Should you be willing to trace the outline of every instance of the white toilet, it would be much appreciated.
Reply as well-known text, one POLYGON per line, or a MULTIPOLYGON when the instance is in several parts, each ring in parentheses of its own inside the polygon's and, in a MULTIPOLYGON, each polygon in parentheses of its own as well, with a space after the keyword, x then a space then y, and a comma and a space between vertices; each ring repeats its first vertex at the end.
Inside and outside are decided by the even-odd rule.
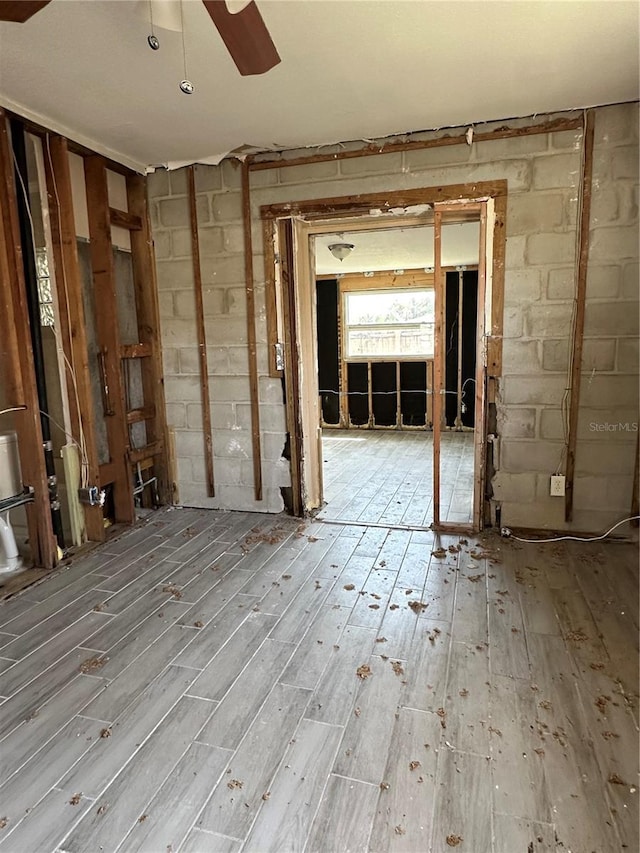
POLYGON ((0 511, 0 574, 15 572, 23 567, 9 518, 11 498, 17 498, 23 495, 23 486, 20 465, 16 432, 5 432, 0 434, 0 506, 4 506, 0 511))

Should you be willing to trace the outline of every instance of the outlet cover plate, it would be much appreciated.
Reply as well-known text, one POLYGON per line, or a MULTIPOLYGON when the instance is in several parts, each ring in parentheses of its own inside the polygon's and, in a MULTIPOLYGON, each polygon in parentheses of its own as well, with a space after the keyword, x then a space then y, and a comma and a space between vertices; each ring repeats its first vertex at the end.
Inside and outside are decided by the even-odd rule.
POLYGON ((550 496, 565 496, 565 475, 552 475, 550 481, 550 496))

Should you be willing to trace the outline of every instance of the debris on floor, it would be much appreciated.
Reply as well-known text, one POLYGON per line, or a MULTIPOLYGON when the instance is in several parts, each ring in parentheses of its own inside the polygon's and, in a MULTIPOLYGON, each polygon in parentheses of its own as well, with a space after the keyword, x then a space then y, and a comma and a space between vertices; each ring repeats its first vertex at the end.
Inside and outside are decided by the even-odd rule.
POLYGON ((108 657, 103 657, 96 656, 87 659, 80 664, 79 671, 85 674, 92 672, 99 669, 107 663, 109 659, 108 657))
POLYGON ((359 666, 357 670, 356 669, 356 674, 359 678, 363 680, 367 678, 372 675, 372 672, 370 666, 366 664, 362 664, 364 665, 359 666))
POLYGON ((463 841, 463 837, 459 835, 453 833, 448 835, 445 840, 448 846, 453 847, 459 846, 459 844, 463 841))

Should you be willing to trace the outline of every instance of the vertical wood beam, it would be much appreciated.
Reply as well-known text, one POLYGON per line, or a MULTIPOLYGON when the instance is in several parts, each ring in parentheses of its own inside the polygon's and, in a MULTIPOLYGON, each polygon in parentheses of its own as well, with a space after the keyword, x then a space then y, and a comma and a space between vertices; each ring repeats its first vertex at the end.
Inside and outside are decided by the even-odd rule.
POLYGON ((263 500, 259 397, 259 390, 256 341, 255 318, 254 276, 253 263, 253 246, 251 226, 250 180, 249 165, 245 159, 242 164, 241 170, 242 186, 242 203, 244 238, 246 309, 248 353, 252 433, 252 447, 255 501, 263 500))
POLYGON ((155 405, 155 417, 146 420, 147 445, 160 441, 161 451, 154 459, 154 474, 157 478, 160 499, 164 503, 172 501, 172 491, 169 481, 169 447, 161 347, 157 281, 153 245, 146 193, 146 181, 142 176, 130 173, 126 178, 128 212, 140 220, 142 228, 130 232, 134 286, 139 342, 151 346, 151 356, 142 360, 142 380, 145 406, 155 405))
POLYGON ((27 518, 32 555, 35 565, 48 569, 54 568, 57 563, 57 544, 53 533, 46 468, 43 451, 43 441, 29 323, 19 230, 13 161, 5 113, 0 108, 0 288, 2 311, 0 326, 2 333, 3 360, 8 402, 10 406, 25 407, 15 413, 14 421, 17 433, 23 481, 34 489, 34 503, 27 505, 27 518))
MULTIPOLYGON (((94 422, 94 408, 91 385, 82 282, 78 256, 67 141, 63 136, 47 136, 43 141, 43 150, 54 263, 58 293, 61 332, 68 376, 69 407, 72 433, 79 445, 86 464, 89 484, 99 486, 99 463, 94 422)), ((87 538, 94 541, 103 541, 105 537, 102 507, 83 505, 87 538)))
POLYGON ((441 257, 441 236, 442 214, 437 209, 434 213, 434 273, 435 307, 434 350, 433 412, 433 523, 435 528, 441 524, 440 513, 440 449, 441 433, 442 399, 441 395, 443 379, 442 361, 443 357, 443 335, 444 291, 442 278, 441 257))
POLYGON ((592 187, 595 114, 594 110, 588 110, 584 122, 580 204, 578 220, 577 275, 575 303, 575 319, 573 331, 570 374, 565 503, 565 521, 570 522, 573 516, 574 482, 580 397, 580 388, 586 296, 589 243, 589 234, 592 187))
POLYGON ((195 169, 193 165, 188 167, 187 172, 188 199, 189 203, 192 258, 198 351, 202 407, 203 413, 202 417, 204 438, 204 450, 207 485, 207 493, 209 497, 215 497, 213 457, 212 432, 211 410, 204 312, 202 289, 202 280, 199 241, 195 179, 195 169))
POLYGON ((107 387, 111 413, 105 412, 105 418, 110 456, 115 472, 115 479, 113 484, 115 521, 126 523, 133 523, 135 516, 133 501, 132 472, 128 461, 129 441, 120 359, 120 339, 117 308, 115 272, 112 247, 106 166, 103 158, 98 155, 90 155, 84 159, 92 270, 96 310, 95 315, 97 342, 101 349, 105 375, 103 379, 107 387))
POLYGON ((486 435, 486 396, 485 392, 486 350, 486 311, 485 307, 487 287, 487 208, 486 202, 480 210, 479 257, 477 287, 476 361, 475 368, 474 436, 473 516, 473 528, 476 533, 483 528, 485 465, 487 448, 486 435))

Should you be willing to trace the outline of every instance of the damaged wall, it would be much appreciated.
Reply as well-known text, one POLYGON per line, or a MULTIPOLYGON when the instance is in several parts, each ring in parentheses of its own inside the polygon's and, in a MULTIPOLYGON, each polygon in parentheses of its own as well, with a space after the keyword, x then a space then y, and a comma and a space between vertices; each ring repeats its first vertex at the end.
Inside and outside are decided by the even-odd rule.
MULTIPOLYGON (((169 425, 174 429, 180 502, 205 506, 277 511, 282 507, 280 487, 288 482, 288 466, 281 456, 285 435, 281 382, 268 377, 260 204, 499 179, 508 180, 503 376, 498 407, 498 428, 502 437, 500 469, 493 483, 505 525, 563 528, 564 499, 549 497, 549 475, 564 468, 561 406, 566 386, 575 278, 575 260, 582 134, 579 130, 387 154, 255 172, 251 175, 264 490, 264 502, 254 502, 253 489, 240 184, 240 170, 232 163, 197 167, 196 178, 211 392, 217 498, 206 497, 189 223, 185 170, 153 173, 148 182, 157 262, 169 425)), ((583 376, 577 456, 573 528, 597 530, 629 513, 638 409, 638 104, 597 109, 583 376)), ((535 123, 525 119, 508 123, 512 126, 535 123)), ((411 138, 428 138, 439 134, 422 133, 411 138)), ((549 117, 536 116, 536 125, 549 117)))

